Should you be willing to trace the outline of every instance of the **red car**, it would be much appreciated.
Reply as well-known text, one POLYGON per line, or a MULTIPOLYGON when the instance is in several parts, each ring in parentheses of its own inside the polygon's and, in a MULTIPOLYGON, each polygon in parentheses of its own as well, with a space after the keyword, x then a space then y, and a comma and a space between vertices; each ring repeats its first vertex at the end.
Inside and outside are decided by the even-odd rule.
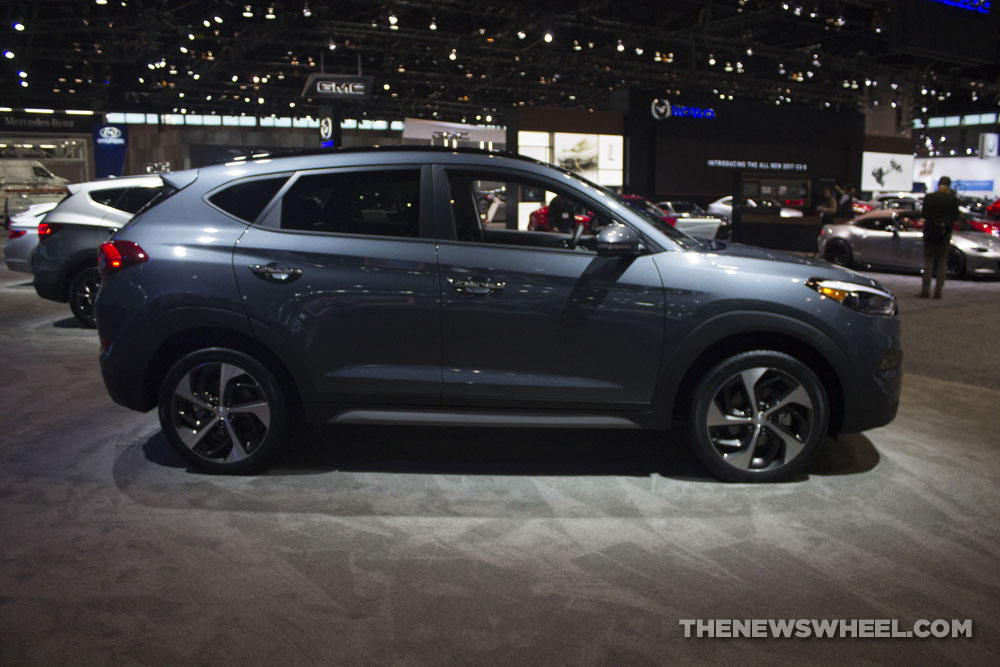
POLYGON ((986 209, 986 217, 990 219, 996 219, 1000 218, 1000 199, 998 199, 986 209))
POLYGON ((641 210, 660 218, 666 223, 672 226, 676 226, 677 218, 666 214, 662 209, 652 202, 640 195, 632 194, 623 194, 620 196, 637 209, 641 210))
POLYGON ((1000 220, 973 219, 969 219, 965 221, 956 221, 954 227, 955 231, 975 231, 987 233, 1000 238, 1000 220))
MULTIPOLYGON (((529 218, 528 230, 535 231, 540 231, 553 232, 558 230, 552 228, 548 219, 549 206, 545 206, 530 213, 529 218)), ((591 216, 576 214, 574 217, 575 226, 585 225, 585 233, 590 231, 589 227, 591 220, 591 216)))

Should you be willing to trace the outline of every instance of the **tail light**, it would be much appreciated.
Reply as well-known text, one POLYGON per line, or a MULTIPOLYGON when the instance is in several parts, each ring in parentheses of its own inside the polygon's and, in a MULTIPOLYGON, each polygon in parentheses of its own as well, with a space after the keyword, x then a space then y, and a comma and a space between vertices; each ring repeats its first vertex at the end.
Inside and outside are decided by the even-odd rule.
POLYGON ((38 233, 39 237, 49 236, 62 229, 63 225, 56 223, 45 223, 43 222, 38 224, 38 233))
POLYGON ((26 234, 26 230, 23 230, 12 228, 9 231, 9 239, 13 239, 18 238, 26 234))
POLYGON ((137 243, 124 240, 117 240, 100 245, 98 251, 98 269, 102 277, 106 276, 128 267, 148 261, 149 257, 137 243))

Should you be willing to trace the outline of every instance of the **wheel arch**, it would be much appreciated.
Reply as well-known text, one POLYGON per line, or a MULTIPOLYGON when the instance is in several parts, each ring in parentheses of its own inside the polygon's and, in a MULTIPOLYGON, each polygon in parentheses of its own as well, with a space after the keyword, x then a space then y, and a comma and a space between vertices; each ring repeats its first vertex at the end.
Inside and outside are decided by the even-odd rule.
POLYGON ((784 315, 764 313, 735 313, 711 319, 684 338, 692 342, 677 349, 667 362, 654 402, 657 412, 672 420, 683 420, 690 405, 691 394, 699 379, 713 366, 724 359, 739 353, 755 350, 772 350, 788 354, 803 362, 817 374, 828 396, 830 415, 828 431, 838 433, 845 418, 847 397, 844 388, 849 380, 841 369, 848 369, 846 357, 829 337, 807 324, 784 315))

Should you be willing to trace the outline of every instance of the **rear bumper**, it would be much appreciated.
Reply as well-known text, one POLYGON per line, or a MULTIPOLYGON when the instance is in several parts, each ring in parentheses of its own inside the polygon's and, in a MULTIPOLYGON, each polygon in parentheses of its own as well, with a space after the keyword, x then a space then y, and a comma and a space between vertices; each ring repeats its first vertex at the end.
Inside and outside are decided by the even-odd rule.
POLYGON ((54 274, 46 272, 36 273, 33 285, 37 294, 42 298, 58 302, 64 303, 68 300, 61 275, 54 274))

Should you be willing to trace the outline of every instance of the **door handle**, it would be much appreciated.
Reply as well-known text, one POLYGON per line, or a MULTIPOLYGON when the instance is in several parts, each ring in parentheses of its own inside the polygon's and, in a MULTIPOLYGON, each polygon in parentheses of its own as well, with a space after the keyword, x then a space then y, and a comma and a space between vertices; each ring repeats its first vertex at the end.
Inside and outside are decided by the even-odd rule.
POLYGON ((447 280, 450 285, 457 290, 472 295, 485 295, 497 291, 503 290, 506 286, 506 282, 502 281, 481 280, 471 279, 461 279, 448 276, 447 280))
POLYGON ((269 282, 282 283, 292 282, 300 277, 303 273, 301 269, 293 267, 281 266, 276 263, 265 265, 253 264, 249 265, 250 270, 258 277, 269 282))

